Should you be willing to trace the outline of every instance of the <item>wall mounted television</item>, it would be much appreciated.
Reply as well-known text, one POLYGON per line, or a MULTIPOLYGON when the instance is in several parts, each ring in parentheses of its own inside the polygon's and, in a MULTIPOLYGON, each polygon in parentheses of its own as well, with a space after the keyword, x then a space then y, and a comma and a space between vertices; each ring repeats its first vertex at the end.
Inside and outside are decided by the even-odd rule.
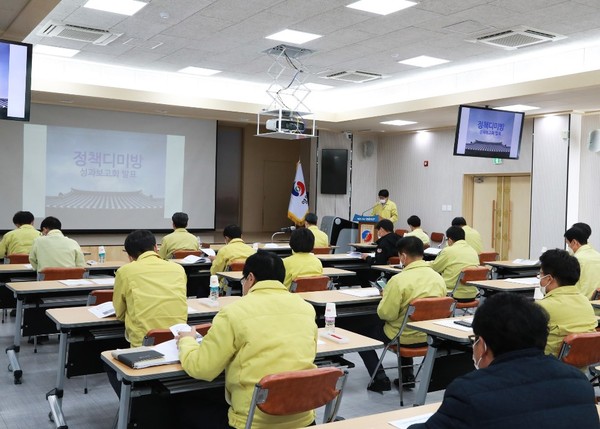
POLYGON ((28 44, 3 40, 0 40, 0 119, 16 120, 23 121, 29 121, 30 113, 31 87, 32 49, 32 45, 28 44))
POLYGON ((518 159, 520 149, 524 118, 524 112, 514 112, 480 107, 460 105, 455 137, 454 156, 464 156, 511 159, 518 159))

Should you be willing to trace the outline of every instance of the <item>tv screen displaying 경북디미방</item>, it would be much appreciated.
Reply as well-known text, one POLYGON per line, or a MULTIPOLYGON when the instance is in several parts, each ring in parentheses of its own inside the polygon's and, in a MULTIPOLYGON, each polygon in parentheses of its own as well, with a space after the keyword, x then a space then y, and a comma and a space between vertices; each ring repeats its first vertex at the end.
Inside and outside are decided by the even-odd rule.
POLYGON ((0 40, 0 119, 16 120, 21 121, 29 121, 30 113, 31 85, 32 45, 30 44, 0 40))
POLYGON ((518 159, 524 119, 524 113, 461 105, 459 111, 454 148, 454 155, 465 156, 493 158, 518 159))

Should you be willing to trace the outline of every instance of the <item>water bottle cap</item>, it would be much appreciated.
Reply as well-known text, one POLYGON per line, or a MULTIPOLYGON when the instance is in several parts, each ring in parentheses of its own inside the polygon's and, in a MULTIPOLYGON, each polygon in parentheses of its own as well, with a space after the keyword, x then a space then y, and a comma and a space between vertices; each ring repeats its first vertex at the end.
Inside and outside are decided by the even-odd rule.
POLYGON ((211 275, 210 278, 210 284, 213 285, 218 285, 219 281, 218 280, 218 276, 216 275, 211 275))

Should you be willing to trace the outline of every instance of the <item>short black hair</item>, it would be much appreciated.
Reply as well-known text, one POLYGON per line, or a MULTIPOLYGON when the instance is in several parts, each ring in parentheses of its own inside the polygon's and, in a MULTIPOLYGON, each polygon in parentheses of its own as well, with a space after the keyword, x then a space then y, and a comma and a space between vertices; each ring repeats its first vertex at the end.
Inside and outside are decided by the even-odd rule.
POLYGON ((477 336, 482 336, 495 357, 512 351, 533 348, 543 351, 547 342, 548 332, 548 316, 545 310, 535 302, 519 294, 508 292, 502 292, 493 295, 485 300, 477 309, 472 324, 473 333, 477 336))
POLYGON ((407 220, 407 224, 413 227, 420 227, 421 225, 421 221, 419 217, 415 215, 411 215, 407 220))
POLYGON ((451 225, 454 226, 459 226, 461 227, 467 225, 467 223, 464 217, 456 217, 452 220, 451 225))
POLYGON ((397 242, 396 247, 398 254, 402 253, 406 253, 409 257, 423 257, 424 253, 424 246, 422 240, 417 237, 413 236, 408 236, 402 238, 397 242))
POLYGON ((552 275, 560 287, 561 286, 574 285, 579 281, 580 275, 580 266, 578 261, 575 257, 570 255, 567 251, 560 249, 550 249, 541 255, 540 258, 541 269, 545 275, 552 275))
POLYGON ((315 236, 312 232, 306 228, 298 228, 293 231, 290 237, 289 243, 292 250, 296 252, 308 253, 312 251, 314 247, 315 236))
POLYGON ((385 197, 383 198, 388 198, 389 196, 389 191, 386 189, 382 189, 378 192, 378 196, 385 197))
POLYGON ((572 227, 567 230, 564 234, 564 238, 568 240, 569 241, 575 240, 581 244, 582 245, 588 244, 587 243, 587 239, 588 237, 586 232, 582 229, 578 227, 572 227))
POLYGON ((579 229, 583 230, 586 235, 586 241, 590 237, 592 233, 592 229, 591 228, 587 223, 582 222, 578 222, 571 225, 574 227, 581 228, 579 229))
POLYGON ((392 221, 388 219, 382 219, 376 224, 375 228, 376 230, 381 228, 388 232, 392 232, 394 231, 394 227, 392 221))
POLYGON ((308 223, 312 225, 316 225, 318 222, 318 218, 316 214, 312 213, 308 213, 305 217, 305 221, 308 223))
POLYGON ((55 217, 51 216, 48 216, 42 221, 40 225, 40 229, 44 229, 45 228, 49 230, 53 230, 57 229, 60 230, 62 229, 62 225, 59 219, 55 217))
POLYGON ((454 242, 465 239, 465 233, 463 229, 461 227, 457 226, 450 226, 446 231, 446 237, 454 242))
POLYGON ((242 230, 241 229, 238 225, 232 224, 227 226, 226 226, 223 231, 223 236, 226 237, 231 238, 229 239, 241 238, 242 234, 242 230))
POLYGON ((285 278, 285 268, 282 259, 274 253, 266 251, 260 250, 246 259, 243 270, 243 276, 246 277, 252 272, 257 282, 267 280, 275 280, 281 282, 283 282, 285 278))
POLYGON ((21 225, 32 224, 34 220, 34 216, 31 212, 27 211, 19 211, 13 215, 13 224, 17 225, 21 225))
POLYGON ((156 240, 154 236, 151 231, 145 230, 135 230, 128 235, 125 240, 124 245, 126 251, 128 255, 135 259, 145 252, 154 250, 156 244, 156 240))
POLYGON ((177 228, 186 228, 189 220, 189 218, 187 214, 182 212, 177 212, 172 215, 172 219, 173 225, 177 228))

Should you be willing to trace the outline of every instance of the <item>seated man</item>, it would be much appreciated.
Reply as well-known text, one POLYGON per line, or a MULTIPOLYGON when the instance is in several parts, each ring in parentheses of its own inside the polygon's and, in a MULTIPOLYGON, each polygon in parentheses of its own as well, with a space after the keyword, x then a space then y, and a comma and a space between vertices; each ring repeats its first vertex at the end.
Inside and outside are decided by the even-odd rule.
MULTIPOLYGON (((372 211, 372 215, 379 216, 380 220, 387 219, 394 223, 398 220, 398 215, 397 208, 396 204, 389 199, 389 191, 386 189, 381 189, 378 193, 379 203, 374 206, 372 211)), ((393 225, 392 228, 393 231, 393 225)))
POLYGON ((416 236, 422 241, 425 246, 429 246, 430 242, 429 236, 422 230, 421 225, 421 221, 419 217, 414 214, 407 219, 407 223, 409 226, 410 231, 404 234, 404 237, 412 236, 416 236))
POLYGON ((591 384, 580 371, 544 354, 547 332, 548 317, 539 306, 518 294, 510 293, 499 293, 485 300, 475 314, 472 326, 474 334, 473 359, 476 370, 456 379, 447 387, 441 406, 425 423, 411 425, 409 429, 481 428, 492 429, 527 429, 600 428, 598 414, 594 401, 594 390, 591 384))
POLYGON ((125 322, 126 336, 132 347, 140 346, 144 337, 149 330, 159 328, 164 329, 178 323, 185 323, 187 319, 186 278, 184 269, 178 264, 172 262, 164 261, 157 253, 155 237, 149 230, 137 230, 129 234, 125 241, 124 246, 131 262, 118 269, 115 278, 113 301, 117 319, 125 322))
POLYGON ((6 255, 13 254, 29 254, 31 250, 34 240, 40 236, 40 233, 33 227, 34 219, 34 215, 28 211, 18 211, 13 217, 13 223, 17 228, 6 233, 0 242, 0 258, 4 258, 6 255))
POLYGON ((596 251, 588 242, 587 230, 574 226, 566 231, 564 235, 565 241, 574 254, 578 261, 580 266, 580 278, 576 285, 581 293, 589 299, 593 297, 597 288, 600 288, 600 252, 596 251))
POLYGON ((483 249, 481 236, 478 231, 468 226, 466 221, 464 217, 455 217, 452 221, 451 225, 461 227, 465 232, 465 241, 472 247, 473 247, 478 255, 481 253, 483 249))
POLYGON ((186 230, 188 222, 188 214, 181 212, 177 212, 172 215, 172 223, 174 232, 164 236, 159 251, 159 255, 164 259, 168 259, 172 258, 173 252, 177 250, 198 250, 199 246, 198 239, 186 230))
POLYGON ((329 247, 329 238, 326 233, 320 230, 317 225, 318 219, 317 215, 313 213, 308 213, 305 218, 305 227, 312 232, 315 237, 315 242, 314 247, 329 247))
POLYGON ((305 228, 300 228, 293 231, 290 238, 290 246, 293 252, 292 255, 283 259, 285 270, 285 276, 284 285, 289 289, 294 279, 301 276, 317 276, 322 275, 323 271, 322 263, 315 255, 311 254, 315 238, 312 232, 305 228))
POLYGON ((545 309, 549 316, 548 326, 549 330, 548 340, 546 345, 545 352, 557 356, 565 336, 572 333, 594 332, 598 324, 594 311, 587 298, 581 294, 576 285, 580 276, 580 268, 577 259, 564 250, 556 249, 550 249, 540 256, 540 286, 545 297, 537 303, 545 309))
POLYGON ((241 239, 242 231, 240 227, 232 224, 225 227, 223 233, 226 245, 219 249, 216 256, 208 256, 212 261, 212 265, 210 271, 211 275, 224 271, 230 262, 237 260, 244 260, 256 252, 255 250, 241 239))
MULTIPOLYGON (((418 298, 447 296, 445 284, 441 276, 430 268, 428 263, 423 261, 423 253, 424 249, 422 241, 416 237, 403 237, 397 243, 396 249, 404 268, 402 272, 393 276, 387 284, 382 293, 383 296, 376 311, 382 322, 362 332, 363 334, 387 343, 396 336, 401 326, 410 302, 418 298)), ((410 329, 406 329, 400 339, 401 345, 412 346, 422 346, 426 341, 426 334, 410 329)), ((384 371, 380 366, 372 384, 367 388, 373 391, 380 392, 391 389, 390 382, 384 371)), ((375 351, 359 352, 367 369, 372 374, 379 360, 375 351)), ((411 387, 414 383, 413 367, 402 367, 403 383, 408 383, 405 387, 411 387)), ((414 359, 402 357, 402 365, 412 365, 414 359)))
MULTIPOLYGON (((394 231, 394 227, 392 221, 388 219, 382 219, 376 224, 374 229, 377 237, 377 239, 374 244, 376 244, 375 256, 373 257, 365 253, 361 253, 361 258, 366 261, 369 265, 387 265, 390 257, 397 256, 396 243, 400 238, 394 231)), ((369 281, 376 280, 379 275, 379 273, 373 270, 359 270, 357 275, 363 287, 369 287, 369 281)))
MULTIPOLYGON (((225 371, 225 389, 229 404, 229 425, 234 428, 244 429, 254 386, 265 375, 288 371, 314 368, 317 340, 317 330, 314 308, 297 295, 289 293, 282 282, 286 273, 281 259, 273 253, 260 251, 247 259, 243 272, 242 286, 244 295, 240 300, 222 308, 213 320, 211 328, 201 344, 195 343, 194 332, 182 333, 178 343, 180 360, 183 368, 190 376, 211 381, 225 371)), ((305 427, 315 420, 314 411, 285 416, 275 416, 267 415, 256 409, 253 427, 292 428, 305 427)))
POLYGON ((33 269, 39 272, 48 267, 85 267, 85 263, 84 256, 80 247, 76 241, 64 236, 61 230, 61 222, 56 218, 51 216, 45 218, 40 225, 42 235, 34 240, 31 251, 29 255, 29 259, 33 269))

